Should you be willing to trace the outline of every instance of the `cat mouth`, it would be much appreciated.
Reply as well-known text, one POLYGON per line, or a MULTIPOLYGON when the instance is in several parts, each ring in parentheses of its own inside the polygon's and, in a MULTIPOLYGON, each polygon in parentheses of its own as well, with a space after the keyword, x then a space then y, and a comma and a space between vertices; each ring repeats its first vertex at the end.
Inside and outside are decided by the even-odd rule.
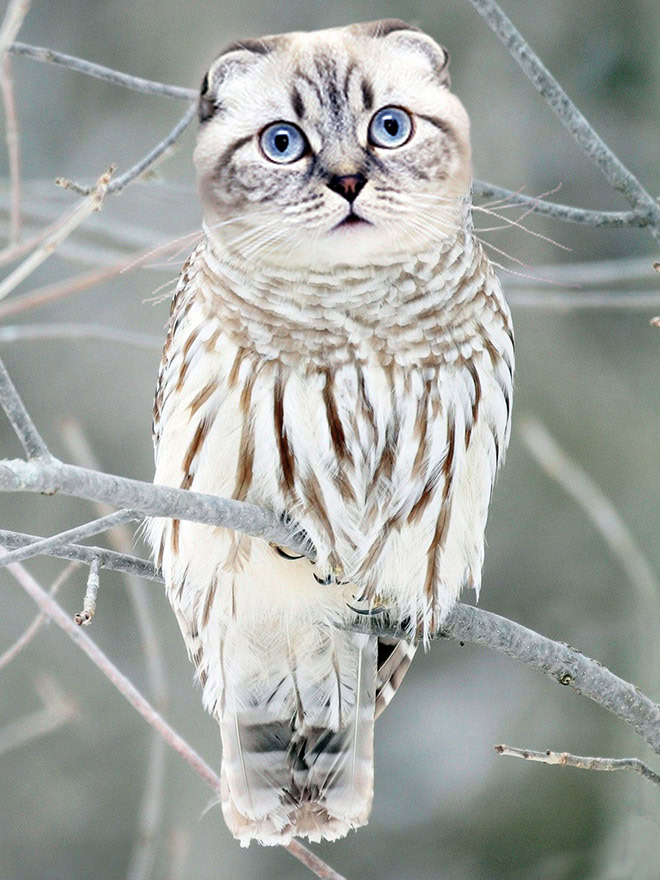
POLYGON ((333 227, 333 231, 338 229, 357 226, 361 226, 374 225, 370 222, 351 211, 346 217, 333 227))

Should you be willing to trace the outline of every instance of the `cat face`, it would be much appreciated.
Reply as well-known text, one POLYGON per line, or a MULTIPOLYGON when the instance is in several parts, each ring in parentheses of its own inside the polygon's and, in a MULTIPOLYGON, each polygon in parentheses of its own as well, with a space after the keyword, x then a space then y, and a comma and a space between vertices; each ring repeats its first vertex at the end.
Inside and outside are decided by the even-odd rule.
POLYGON ((335 265, 382 264, 413 255, 455 235, 471 180, 469 122, 465 109, 449 88, 447 53, 428 36, 398 21, 384 21, 309 33, 294 33, 235 44, 219 56, 204 79, 200 99, 200 129, 194 157, 206 223, 219 248, 248 263, 288 267, 330 268, 335 265))

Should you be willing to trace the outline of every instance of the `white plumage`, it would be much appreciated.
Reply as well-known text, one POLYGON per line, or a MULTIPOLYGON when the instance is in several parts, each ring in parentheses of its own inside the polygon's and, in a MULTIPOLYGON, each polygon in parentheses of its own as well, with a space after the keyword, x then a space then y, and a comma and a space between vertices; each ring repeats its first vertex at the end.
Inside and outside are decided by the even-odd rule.
POLYGON ((205 239, 185 265, 173 306, 155 405, 156 482, 257 503, 289 517, 305 530, 317 551, 316 564, 227 529, 155 519, 149 533, 191 656, 197 665, 206 708, 220 721, 223 745, 223 810, 228 825, 241 842, 287 843, 293 835, 332 839, 367 821, 373 793, 373 724, 408 669, 415 648, 349 632, 341 627, 354 616, 348 605, 383 606, 415 639, 436 630, 466 584, 479 590, 488 504, 498 464, 508 443, 513 357, 510 318, 496 278, 472 233, 469 204, 469 145, 466 114, 447 86, 443 50, 419 32, 383 23, 308 35, 289 35, 227 52, 212 68, 202 92, 203 124, 196 156, 207 225, 205 239), (440 119, 422 114, 410 149, 361 165, 358 199, 330 187, 338 139, 347 142, 346 163, 365 135, 361 120, 381 104, 414 104, 396 95, 386 73, 374 74, 384 47, 409 62, 411 79, 426 71, 418 90, 426 112, 433 89, 440 119), (265 123, 296 112, 316 163, 299 169, 269 165, 253 142, 265 123), (265 95, 248 112, 255 135, 231 140, 231 118, 242 94, 262 82, 265 95), (363 220, 341 229, 348 210, 363 220), (222 226, 223 211, 237 218, 234 225, 222 226), (329 136, 325 117, 334 113, 336 123, 329 136))

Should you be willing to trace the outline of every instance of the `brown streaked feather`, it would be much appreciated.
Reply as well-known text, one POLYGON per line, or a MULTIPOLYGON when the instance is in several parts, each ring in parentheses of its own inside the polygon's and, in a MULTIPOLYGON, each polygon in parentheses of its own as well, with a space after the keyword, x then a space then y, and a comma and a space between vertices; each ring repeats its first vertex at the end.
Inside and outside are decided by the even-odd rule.
POLYGON ((395 639, 379 638, 378 648, 375 719, 379 717, 391 700, 398 689, 409 668, 416 651, 416 645, 410 642, 395 639))
POLYGON ((455 443, 455 425, 453 413, 448 413, 447 420, 447 451, 441 468, 445 479, 442 495, 442 503, 434 534, 427 552, 427 572, 425 582, 425 593, 432 601, 434 609, 436 602, 438 555, 444 545, 449 524, 453 478, 455 443))
POLYGON ((284 389, 281 377, 278 373, 275 381, 273 394, 274 402, 274 426, 279 455, 281 476, 280 483, 282 489, 288 497, 295 497, 295 460, 286 432, 284 424, 284 389))
POLYGON ((340 462, 344 459, 350 457, 347 446, 344 429, 341 422, 334 397, 333 380, 331 372, 328 369, 325 373, 326 380, 323 391, 323 400, 326 411, 327 421, 333 446, 338 459, 340 462))

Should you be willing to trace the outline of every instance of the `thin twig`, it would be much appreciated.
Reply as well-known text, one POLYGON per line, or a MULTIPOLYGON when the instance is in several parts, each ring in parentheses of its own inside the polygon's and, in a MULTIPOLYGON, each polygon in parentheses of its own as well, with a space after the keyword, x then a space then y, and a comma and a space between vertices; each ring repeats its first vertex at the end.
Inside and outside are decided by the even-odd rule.
POLYGON ((119 511, 49 537, 14 550, 0 558, 0 568, 5 567, 13 563, 26 560, 40 554, 44 550, 52 550, 78 540, 87 538, 128 522, 141 519, 140 515, 133 510, 119 510, 119 511))
POLYGON ((52 678, 44 676, 36 684, 42 703, 42 707, 10 723, 0 730, 0 755, 5 753, 34 739, 52 732, 71 720, 77 713, 76 705, 65 696, 52 678))
MULTIPOLYGON (((32 641, 48 618, 43 613, 39 612, 30 624, 18 639, 7 649, 0 656, 0 671, 12 662, 28 644, 32 641)), ((72 562, 64 568, 55 580, 50 588, 49 595, 54 597, 73 571, 78 567, 78 562, 72 562)), ((0 555, 7 552, 4 548, 0 547, 0 555)))
POLYGON ((554 752, 550 750, 543 752, 520 748, 501 744, 494 747, 497 755, 517 757, 527 760, 552 765, 568 766, 580 769, 603 771, 630 770, 644 777, 655 785, 660 787, 660 776, 639 759, 635 758, 622 758, 618 759, 597 757, 588 757, 575 755, 565 752, 554 752))
POLYGON ((590 475, 561 448, 540 421, 528 416, 519 423, 520 435, 527 448, 544 472, 574 499, 603 538, 612 555, 616 559, 629 580, 632 589, 640 598, 637 607, 639 632, 647 648, 637 654, 638 668, 637 675, 644 685, 655 681, 660 657, 660 648, 657 637, 657 621, 660 610, 660 582, 640 547, 611 500, 607 497, 590 475))
POLYGON ((613 556, 617 559, 633 586, 657 612, 660 601, 660 581, 651 567, 639 545, 618 512, 615 506, 585 470, 562 450, 544 425, 537 419, 527 416, 518 425, 521 438, 541 468, 575 500, 603 537, 613 556))
MULTIPOLYGON (((532 212, 570 222, 599 227, 640 227, 658 225, 660 213, 650 197, 626 168, 614 157, 624 171, 637 185, 639 191, 651 201, 635 202, 636 211, 596 211, 558 204, 524 195, 483 181, 474 181, 473 194, 487 198, 504 199, 513 203, 529 207, 532 212)), ((194 101, 197 96, 196 90, 183 88, 136 77, 49 49, 16 42, 9 48, 12 53, 45 62, 57 64, 113 83, 153 95, 164 95, 194 101)), ((471 0, 476 7, 493 7, 502 18, 513 28, 499 8, 488 0, 471 0)), ((590 134, 595 136, 609 154, 614 155, 602 142, 584 119, 590 134)), ((144 169, 139 162, 138 175, 144 169)), ((178 124, 185 128, 184 119, 178 124)))
MULTIPOLYGON (((108 185, 108 193, 117 194, 154 164, 178 139, 188 127, 197 114, 196 105, 192 104, 170 132, 153 148, 133 166, 108 185)), ((87 187, 67 180, 66 187, 84 196, 90 195, 96 187, 87 187)))
MULTIPOLYGON (((99 547, 74 544, 66 544, 61 546, 39 551, 43 555, 80 562, 90 566, 94 558, 99 557, 103 568, 133 575, 148 580, 162 582, 162 577, 150 561, 133 556, 119 553, 99 547)), ((43 541, 41 537, 23 533, 4 530, 0 530, 0 545, 12 549, 26 546, 37 541, 43 541)))
POLYGON ((473 180, 472 192, 474 196, 486 198, 503 198, 513 204, 527 207, 532 213, 571 223, 575 223, 592 227, 609 228, 646 227, 654 222, 646 211, 605 211, 585 209, 553 202, 526 195, 480 180, 473 180))
MULTIPOLYGON (((534 266, 535 272, 542 276, 537 281, 554 285, 578 286, 583 285, 594 287, 598 285, 620 284, 621 282, 640 281, 651 283, 657 280, 652 270, 652 266, 648 256, 611 259, 607 260, 591 260, 572 263, 552 264, 534 266)), ((507 281, 507 292, 513 288, 529 288, 530 284, 529 280, 512 278, 507 281)), ((637 292, 631 288, 631 294, 637 292)))
POLYGON ((97 211, 101 208, 114 168, 111 168, 100 177, 89 195, 64 217, 55 230, 12 272, 0 284, 0 299, 4 298, 13 290, 53 253, 61 242, 92 213, 97 211))
MULTIPOLYGON (((192 747, 177 733, 85 633, 73 623, 55 600, 51 598, 22 566, 14 565, 11 570, 26 591, 43 611, 68 635, 149 724, 157 730, 167 744, 177 752, 202 778, 220 799, 220 778, 192 747)), ((285 848, 323 880, 346 880, 296 840, 285 848)))
POLYGON ((98 64, 47 48, 34 46, 19 42, 15 42, 10 46, 8 51, 17 56, 27 57, 40 62, 53 64, 136 91, 155 96, 163 96, 186 100, 194 100, 197 96, 197 90, 153 81, 120 72, 98 64))
MULTIPOLYGON (((162 349, 163 343, 160 337, 100 324, 70 323, 36 324, 8 325, 0 327, 0 344, 17 342, 51 340, 77 340, 90 341, 95 340, 158 351, 162 349)), ((657 297, 660 305, 660 293, 657 297)))
POLYGON ((24 405, 1 359, 0 360, 0 403, 23 447, 29 459, 50 460, 51 455, 45 442, 38 431, 24 405))
MULTIPOLYGON (((45 228, 43 228, 28 238, 16 244, 11 244, 0 251, 0 267, 19 259, 39 245, 51 232, 55 231, 60 221, 57 220, 45 228)), ((11 215, 11 203, 10 205, 10 217, 11 215)))
MULTIPOLYGON (((0 304, 0 320, 46 304, 102 283, 126 271, 144 265, 157 256, 179 249, 181 238, 155 247, 151 247, 114 263, 112 265, 79 274, 62 282, 48 285, 0 304)), ((197 232, 185 237, 193 238, 197 232)))
MULTIPOLYGON (((572 687, 577 693, 587 697, 631 725, 656 753, 660 754, 660 706, 641 693, 639 689, 617 676, 601 664, 568 645, 551 640, 513 621, 475 607, 458 603, 443 624, 438 636, 476 644, 495 650, 536 669, 562 685, 572 687)), ((404 633, 386 622, 370 618, 369 622, 357 621, 353 629, 381 636, 406 637, 404 633)))
POLYGON ((660 241, 660 209, 655 201, 632 173, 603 141, 556 80, 543 64, 495 0, 469 0, 487 22, 529 79, 577 142, 602 172, 612 187, 623 195, 636 210, 647 217, 650 230, 656 239, 660 241))
MULTIPOLYGON (((634 728, 656 752, 660 755, 660 708, 631 684, 621 679, 601 664, 567 645, 549 639, 517 623, 487 611, 458 603, 450 614, 437 637, 474 643, 502 653, 539 671, 565 686, 571 686, 577 693, 585 696, 612 712, 634 728)), ((403 638, 409 636, 387 622, 370 620, 368 627, 363 621, 356 621, 352 629, 377 635, 403 638)), ((6 542, 5 533, 0 532, 0 541, 6 542)), ((132 572, 135 559, 126 566, 132 572)), ((162 580, 154 571, 152 580, 162 580)))
POLYGON ((96 611, 96 602, 100 584, 100 573, 101 567, 99 558, 95 557, 91 563, 88 575, 86 591, 84 597, 82 611, 74 614, 74 621, 78 626, 82 625, 87 626, 91 623, 96 611))
MULTIPOLYGON (((597 290, 581 290, 577 292, 549 291, 545 289, 536 291, 519 289, 511 291, 507 289, 507 300, 510 306, 537 309, 543 311, 555 311, 566 312, 576 309, 619 309, 629 311, 643 310, 660 306, 660 291, 642 290, 616 290, 604 292, 597 290)), ((0 328, 0 342, 3 342, 3 332, 0 328)))
MULTIPOLYGON (((126 880, 146 880, 152 874, 161 823, 165 768, 165 743, 156 730, 152 730, 151 742, 137 829, 126 880)), ((157 711, 165 713, 168 702, 168 691, 166 673, 158 633, 152 617, 149 594, 136 577, 124 575, 126 590, 134 611, 136 623, 145 662, 150 698, 157 711)), ((69 420, 61 427, 65 442, 74 461, 87 467, 98 469, 99 464, 80 424, 73 420, 69 420)), ((124 554, 132 552, 133 537, 129 529, 121 527, 110 532, 107 538, 115 550, 124 554)), ((97 512, 102 515, 109 514, 109 506, 102 504, 96 504, 97 512)))
POLYGON ((0 89, 2 94, 5 116, 5 138, 7 147, 10 182, 10 197, 11 201, 10 218, 10 233, 9 240, 11 245, 15 245, 20 241, 22 228, 21 205, 21 170, 18 119, 14 95, 11 58, 6 54, 0 61, 0 89))
POLYGON ((11 200, 10 227, 10 243, 15 244, 20 240, 21 226, 21 190, 18 121, 14 97, 11 58, 7 54, 21 27, 30 5, 30 0, 10 0, 0 28, 0 82, 5 112, 6 130, 5 134, 9 160, 11 200))
POLYGON ((8 4, 4 18, 0 27, 0 59, 4 58, 7 52, 13 52, 13 46, 12 45, 21 27, 30 5, 30 0, 11 0, 8 4))
POLYGON ((186 876, 185 864, 190 847, 190 832, 182 828, 174 828, 168 835, 167 841, 168 863, 168 871, 166 876, 167 880, 185 880, 186 876))

